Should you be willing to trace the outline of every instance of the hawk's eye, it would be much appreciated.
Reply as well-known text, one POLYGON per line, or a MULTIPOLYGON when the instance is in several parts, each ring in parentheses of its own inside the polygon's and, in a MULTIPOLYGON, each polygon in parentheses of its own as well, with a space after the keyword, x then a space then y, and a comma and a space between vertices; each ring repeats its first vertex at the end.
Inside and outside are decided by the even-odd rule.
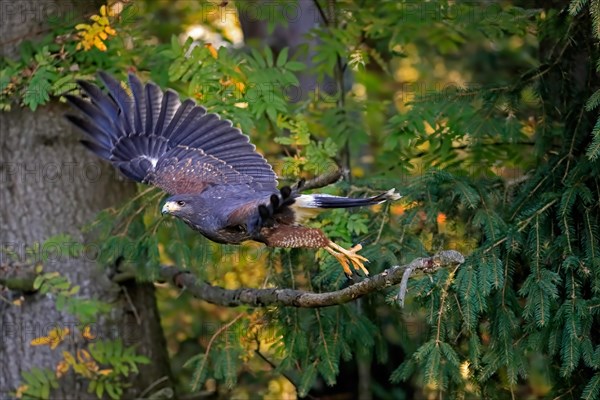
POLYGON ((185 201, 180 201, 182 200, 178 201, 177 200, 176 204, 181 207, 185 206, 186 202, 185 204, 185 201))

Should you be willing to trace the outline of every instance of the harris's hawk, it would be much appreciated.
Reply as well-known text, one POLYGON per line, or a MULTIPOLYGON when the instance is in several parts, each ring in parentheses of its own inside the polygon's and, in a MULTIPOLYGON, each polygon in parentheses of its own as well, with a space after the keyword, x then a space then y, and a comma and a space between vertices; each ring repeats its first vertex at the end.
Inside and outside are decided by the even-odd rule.
POLYGON ((249 141, 248 137, 226 120, 189 100, 181 101, 177 93, 171 90, 163 91, 153 83, 142 84, 134 74, 129 75, 130 95, 118 80, 100 71, 99 76, 109 93, 86 81, 78 81, 87 98, 67 95, 68 102, 85 116, 66 115, 68 119, 88 136, 82 143, 95 154, 109 161, 126 176, 136 181, 157 186, 170 194, 162 210, 163 214, 174 215, 209 239, 218 243, 237 244, 250 240, 260 242, 272 247, 303 248, 323 248, 339 260, 347 276, 352 274, 349 265, 368 274, 363 262, 369 261, 357 253, 361 248, 360 244, 347 250, 329 240, 321 230, 302 226, 301 222, 321 209, 366 206, 400 198, 393 189, 369 198, 348 198, 322 194, 300 195, 300 185, 278 189, 276 176, 272 168, 249 141))

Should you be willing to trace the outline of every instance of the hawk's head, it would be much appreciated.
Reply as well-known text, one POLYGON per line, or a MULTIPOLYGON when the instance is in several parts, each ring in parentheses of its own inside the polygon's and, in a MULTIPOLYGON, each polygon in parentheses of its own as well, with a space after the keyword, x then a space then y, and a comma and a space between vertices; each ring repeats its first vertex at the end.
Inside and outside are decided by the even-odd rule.
POLYGON ((211 240, 220 243, 240 243, 251 238, 245 229, 239 229, 239 225, 229 229, 223 224, 227 217, 220 203, 211 199, 202 198, 200 194, 178 194, 167 199, 162 209, 162 214, 170 214, 180 219, 194 229, 200 232, 211 240))
POLYGON ((197 195, 189 194, 182 194, 173 196, 167 199, 162 209, 162 214, 169 214, 189 221, 193 216, 198 214, 198 210, 202 208, 202 200, 197 195))

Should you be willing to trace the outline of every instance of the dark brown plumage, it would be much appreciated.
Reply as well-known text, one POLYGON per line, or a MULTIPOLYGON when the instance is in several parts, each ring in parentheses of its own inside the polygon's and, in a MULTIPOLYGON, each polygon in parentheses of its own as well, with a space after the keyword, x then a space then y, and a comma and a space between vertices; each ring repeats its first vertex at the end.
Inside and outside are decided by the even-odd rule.
POLYGON ((129 75, 130 96, 117 80, 101 71, 100 78, 108 90, 107 94, 91 83, 80 81, 80 85, 87 97, 66 96, 69 103, 83 114, 84 118, 68 114, 68 119, 88 136, 82 143, 94 153, 112 163, 126 176, 136 181, 158 186, 170 194, 163 208, 163 212, 176 216, 211 240, 221 243, 238 244, 250 239, 274 247, 295 247, 324 248, 341 262, 346 274, 351 275, 349 263, 367 273, 362 262, 367 260, 356 253, 360 245, 347 251, 330 241, 320 230, 301 226, 302 221, 320 209, 352 207, 376 204, 399 198, 393 189, 378 196, 360 199, 323 195, 300 195, 299 190, 285 187, 278 191, 276 176, 271 167, 239 129, 233 127, 231 122, 210 113, 190 100, 180 101, 179 96, 172 90, 163 91, 153 83, 142 84, 134 75, 129 75))

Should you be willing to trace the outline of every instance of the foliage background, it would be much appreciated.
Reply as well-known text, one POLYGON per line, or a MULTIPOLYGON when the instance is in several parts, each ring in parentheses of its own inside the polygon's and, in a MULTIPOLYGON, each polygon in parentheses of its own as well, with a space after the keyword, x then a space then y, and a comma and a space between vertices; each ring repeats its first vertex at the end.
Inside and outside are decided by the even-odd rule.
MULTIPOLYGON (((545 2, 421 2, 319 1, 310 8, 315 23, 306 40, 318 45, 273 50, 263 43, 243 43, 239 17, 264 20, 269 36, 277 26, 293 22, 289 12, 303 9, 295 2, 165 2, 149 0, 109 4, 87 21, 51 20, 51 31, 42 42, 22 42, 19 58, 2 58, 0 81, 2 110, 22 106, 34 109, 75 89, 75 79, 93 79, 98 68, 124 79, 130 70, 165 87, 171 87, 237 123, 272 163, 285 184, 341 166, 350 169, 346 180, 327 189, 330 193, 360 195, 396 186, 406 199, 390 207, 325 213, 315 224, 342 246, 363 242, 371 273, 439 250, 453 248, 469 256, 462 267, 411 280, 408 303, 401 310, 395 302, 396 287, 347 305, 323 309, 226 309, 203 303, 166 286, 160 293, 159 307, 179 393, 198 392, 221 398, 283 397, 341 395, 380 398, 600 398, 600 344, 597 335, 600 319, 600 166, 599 73, 600 5, 599 1, 545 2), (301 74, 316 76, 317 87, 298 87, 301 74), (202 40, 187 39, 190 33, 205 32, 202 40)), ((101 244, 100 263, 109 266, 118 262, 133 265, 141 278, 153 279, 160 263, 172 263, 224 288, 277 286, 327 292, 349 285, 335 261, 320 252, 225 246, 210 243, 178 222, 158 217, 162 193, 140 186, 140 195, 126 204, 104 211, 89 227, 101 244)))

